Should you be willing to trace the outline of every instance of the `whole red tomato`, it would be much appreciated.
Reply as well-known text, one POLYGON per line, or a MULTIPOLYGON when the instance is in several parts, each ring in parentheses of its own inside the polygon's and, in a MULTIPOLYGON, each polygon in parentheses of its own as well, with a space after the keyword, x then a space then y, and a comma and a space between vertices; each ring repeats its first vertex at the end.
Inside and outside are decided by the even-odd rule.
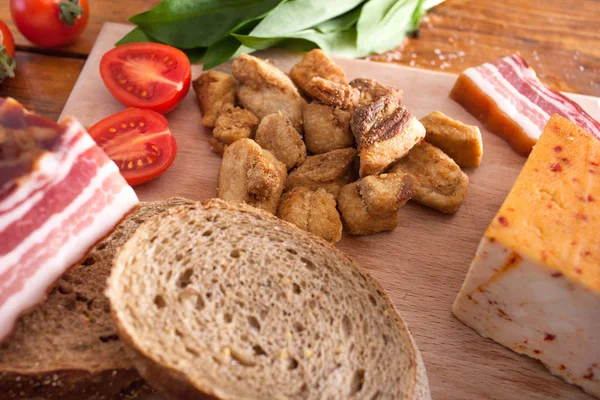
POLYGON ((14 38, 12 34, 4 22, 0 21, 0 82, 4 79, 8 77, 14 77, 14 71, 16 64, 14 60, 15 53, 15 49, 14 38))
POLYGON ((10 0, 12 18, 19 31, 31 42, 41 47, 59 47, 72 43, 82 32, 87 24, 89 15, 88 0, 10 0))

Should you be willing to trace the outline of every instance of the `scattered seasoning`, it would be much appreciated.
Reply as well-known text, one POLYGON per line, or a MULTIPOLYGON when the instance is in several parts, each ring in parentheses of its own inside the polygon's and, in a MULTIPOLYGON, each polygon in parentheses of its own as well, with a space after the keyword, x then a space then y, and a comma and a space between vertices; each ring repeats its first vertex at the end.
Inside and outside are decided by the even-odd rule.
POLYGON ((579 182, 579 179, 577 178, 572 178, 572 182, 577 183, 579 182))
POLYGON ((591 369, 590 367, 588 374, 583 376, 584 379, 592 380, 594 377, 594 373, 591 369))
POLYGON ((575 268, 575 272, 578 274, 581 274, 582 272, 583 271, 579 268, 575 268))
POLYGON ((587 221, 588 219, 588 218, 585 214, 581 213, 578 213, 574 216, 576 216, 576 219, 583 221, 587 221))
POLYGON ((535 354, 539 354, 542 352, 539 350, 535 349, 534 352, 535 354))
POLYGON ((508 223, 507 219, 503 216, 499 216, 501 217, 498 217, 498 222, 505 227, 508 227, 508 223))
POLYGON ((595 200, 590 193, 587 198, 588 202, 594 202, 595 200))
POLYGON ((567 368, 562 364, 559 366, 559 368, 562 372, 563 371, 567 368))
POLYGON ((554 272, 556 273, 552 273, 551 276, 554 278, 558 278, 563 276, 564 275, 560 272, 554 272))
POLYGON ((569 159, 564 157, 560 159, 564 164, 569 165, 569 159))
POLYGON ((570 244, 573 246, 577 245, 578 242, 576 241, 572 241, 570 244))
POLYGON ((592 254, 591 253, 589 250, 584 252, 584 256, 588 256, 592 254))
POLYGON ((562 167, 561 165, 557 163, 553 163, 550 167, 550 170, 554 172, 560 172, 562 171, 562 167))
POLYGON ((546 333, 545 336, 544 340, 547 341, 553 341, 556 337, 557 336, 549 333, 546 333))
POLYGON ((555 146, 554 149, 555 152, 561 152, 562 150, 562 146, 555 146))

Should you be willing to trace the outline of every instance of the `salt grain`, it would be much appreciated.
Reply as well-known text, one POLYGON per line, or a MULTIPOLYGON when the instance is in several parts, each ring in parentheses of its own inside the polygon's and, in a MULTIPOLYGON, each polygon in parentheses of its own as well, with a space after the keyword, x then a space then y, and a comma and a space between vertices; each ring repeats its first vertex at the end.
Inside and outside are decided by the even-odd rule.
POLYGON ((434 49, 434 54, 439 55, 441 54, 441 50, 439 49, 434 49))
POLYGON ((579 70, 582 71, 586 70, 584 69, 586 68, 582 65, 583 66, 579 66, 579 70))

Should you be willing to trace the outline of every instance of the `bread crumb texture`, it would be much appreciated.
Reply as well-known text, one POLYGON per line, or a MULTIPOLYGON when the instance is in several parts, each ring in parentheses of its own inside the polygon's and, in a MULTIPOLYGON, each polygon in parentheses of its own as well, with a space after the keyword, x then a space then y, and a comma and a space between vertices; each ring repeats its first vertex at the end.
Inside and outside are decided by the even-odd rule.
MULTIPOLYGON (((153 367, 139 368, 143 375, 159 369, 202 394, 221 399, 418 399, 430 398, 420 356, 405 325, 378 284, 360 270, 355 263, 328 243, 266 213, 243 204, 232 205, 220 200, 210 200, 199 204, 176 207, 146 222, 123 247, 117 257, 107 291, 121 333, 140 356, 140 364, 153 367)), ((178 389, 161 379, 162 388, 173 393, 178 389)))

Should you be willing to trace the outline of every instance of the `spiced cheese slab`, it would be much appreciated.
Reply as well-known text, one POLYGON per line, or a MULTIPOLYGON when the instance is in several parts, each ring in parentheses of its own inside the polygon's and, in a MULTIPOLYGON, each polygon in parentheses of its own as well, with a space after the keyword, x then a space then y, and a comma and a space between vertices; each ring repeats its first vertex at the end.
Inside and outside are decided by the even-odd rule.
POLYGON ((600 396, 600 243, 596 235, 600 229, 600 141, 567 119, 554 115, 550 120, 508 196, 485 233, 453 308, 456 316, 483 336, 491 338, 517 352, 538 359, 544 363, 552 373, 579 386, 592 395, 600 396))

